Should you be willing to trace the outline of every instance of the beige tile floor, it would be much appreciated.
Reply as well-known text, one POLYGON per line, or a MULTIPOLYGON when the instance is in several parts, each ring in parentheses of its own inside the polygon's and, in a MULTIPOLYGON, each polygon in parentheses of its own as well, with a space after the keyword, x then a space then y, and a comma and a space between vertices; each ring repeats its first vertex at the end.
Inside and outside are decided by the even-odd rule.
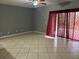
POLYGON ((58 38, 52 39, 48 39, 46 38, 42 35, 34 33, 28 33, 30 34, 26 34, 19 36, 9 38, 1 39, 0 42, 0 59, 79 59, 79 42, 71 41, 66 41, 66 39, 58 38))

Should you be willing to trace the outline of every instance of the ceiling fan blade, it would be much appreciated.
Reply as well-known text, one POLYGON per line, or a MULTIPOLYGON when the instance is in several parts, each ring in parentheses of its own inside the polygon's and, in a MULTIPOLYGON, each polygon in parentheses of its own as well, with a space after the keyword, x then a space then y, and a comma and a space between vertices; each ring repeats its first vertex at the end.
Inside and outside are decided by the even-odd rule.
POLYGON ((46 1, 44 0, 39 0, 42 1, 46 1))
POLYGON ((45 3, 40 3, 43 5, 48 5, 45 3))

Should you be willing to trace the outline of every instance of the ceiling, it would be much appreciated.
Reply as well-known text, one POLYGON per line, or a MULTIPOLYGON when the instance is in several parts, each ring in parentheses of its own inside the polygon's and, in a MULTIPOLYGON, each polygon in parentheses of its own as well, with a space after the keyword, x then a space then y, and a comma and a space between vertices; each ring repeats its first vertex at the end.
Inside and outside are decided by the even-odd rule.
MULTIPOLYGON (((33 8, 34 7, 33 4, 33 0, 4 0, 0 0, 0 4, 4 4, 17 6, 26 7, 33 8)), ((48 3, 46 4, 49 5, 54 4, 57 3, 55 4, 67 1, 75 1, 73 0, 45 0, 44 2, 48 3)), ((39 5, 35 7, 41 7, 45 5, 39 5)), ((34 0, 35 1, 37 0, 34 0)))

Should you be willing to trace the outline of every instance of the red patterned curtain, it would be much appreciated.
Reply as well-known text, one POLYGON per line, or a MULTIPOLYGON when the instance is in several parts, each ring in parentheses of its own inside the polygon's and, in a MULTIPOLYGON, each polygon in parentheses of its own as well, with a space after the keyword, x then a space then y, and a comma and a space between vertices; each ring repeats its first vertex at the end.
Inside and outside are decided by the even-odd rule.
POLYGON ((48 24, 47 29, 47 35, 49 36, 53 36, 51 37, 55 36, 56 24, 56 13, 50 13, 49 16, 48 24))
POLYGON ((71 12, 70 15, 70 19, 69 32, 69 37, 70 39, 79 41, 79 12, 71 12))
POLYGON ((57 32, 57 36, 61 37, 65 37, 65 13, 58 13, 58 19, 57 32))
POLYGON ((74 23, 74 29, 73 40, 76 39, 74 40, 79 40, 79 12, 76 12, 74 16, 74 20, 75 18, 74 23))
POLYGON ((75 19, 76 15, 75 17, 75 12, 70 12, 70 19, 67 20, 69 20, 69 24, 66 26, 69 26, 69 31, 68 29, 69 33, 68 35, 70 36, 66 38, 73 39, 74 35, 75 25, 75 19))
POLYGON ((70 39, 74 40, 79 41, 79 12, 70 12, 66 11, 68 12, 60 12, 56 13, 56 12, 54 13, 50 13, 49 16, 48 24, 47 31, 47 35, 50 36, 54 37, 55 35, 56 29, 56 25, 57 27, 57 36, 62 37, 69 39, 70 39), (58 20, 59 21, 57 21, 57 20, 58 20), (57 25, 56 24, 57 22, 57 25))
POLYGON ((67 38, 68 39, 79 40, 78 37, 79 39, 79 27, 78 26, 79 22, 78 18, 79 19, 78 17, 79 13, 75 12, 66 12, 62 13, 58 13, 58 23, 57 28, 58 26, 57 31, 57 36, 67 38))

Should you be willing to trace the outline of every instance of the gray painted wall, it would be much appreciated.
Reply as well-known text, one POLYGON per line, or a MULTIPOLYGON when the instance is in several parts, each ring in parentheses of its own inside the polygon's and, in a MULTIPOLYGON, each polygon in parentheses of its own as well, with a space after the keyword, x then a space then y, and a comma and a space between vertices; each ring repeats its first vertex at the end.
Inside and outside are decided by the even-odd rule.
POLYGON ((42 7, 35 9, 34 13, 35 15, 34 19, 35 21, 34 20, 35 30, 41 32, 46 32, 48 20, 49 11, 60 10, 74 8, 79 8, 79 2, 76 2, 74 1, 68 5, 64 6, 56 5, 52 5, 44 7, 42 7))
POLYGON ((32 16, 32 12, 33 12, 31 8, 18 7, 5 5, 0 5, 0 36, 5 35, 16 33, 16 31, 21 32, 25 31, 23 32, 30 31, 31 31, 33 26, 31 25, 33 25, 32 22, 33 17, 32 16), (10 32, 10 33, 9 34, 9 32, 10 32))
POLYGON ((19 7, 4 5, 0 5, 0 36, 12 34, 16 33, 17 30, 18 32, 17 33, 21 32, 34 31, 32 30, 42 32, 46 32, 48 20, 49 11, 59 10, 66 9, 74 8, 78 8, 79 6, 78 7, 79 2, 74 2, 76 1, 73 2, 70 4, 66 6, 52 5, 44 7, 36 8, 31 8, 33 9, 29 8, 19 7))
POLYGON ((56 8, 56 10, 60 8, 59 6, 53 7, 55 6, 50 7, 52 6, 46 6, 48 7, 43 7, 35 9, 34 13, 35 11, 35 16, 34 20, 36 21, 34 21, 35 27, 35 31, 44 32, 46 32, 48 19, 49 11, 51 10, 55 10, 56 8))

